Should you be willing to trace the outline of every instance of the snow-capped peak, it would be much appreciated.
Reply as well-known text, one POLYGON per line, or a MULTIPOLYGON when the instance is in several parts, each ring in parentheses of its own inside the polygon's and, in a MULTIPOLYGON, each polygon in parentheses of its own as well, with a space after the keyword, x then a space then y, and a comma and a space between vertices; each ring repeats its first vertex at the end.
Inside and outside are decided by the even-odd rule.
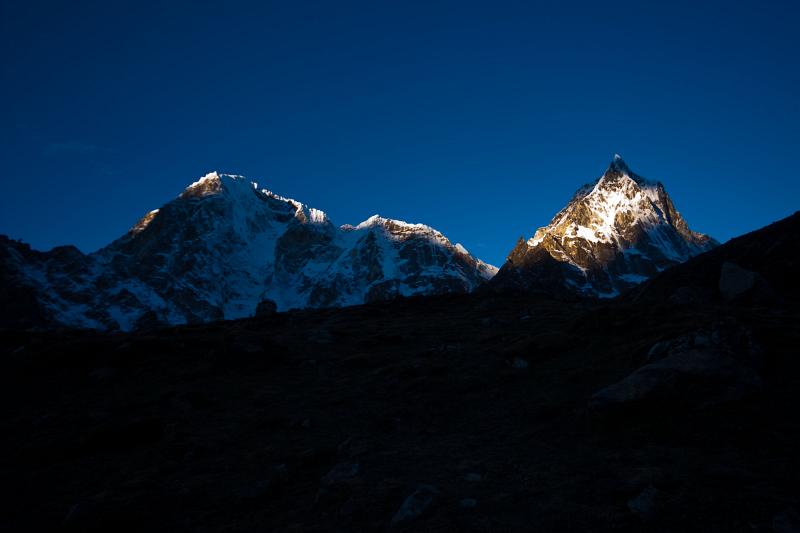
POLYGON ((343 226, 348 229, 361 229, 368 228, 384 224, 388 220, 378 215, 380 214, 375 214, 355 226, 349 225, 343 226))
POLYGON ((485 280, 491 279, 497 272, 498 268, 481 260, 473 255, 460 243, 453 244, 446 236, 437 230, 424 224, 409 223, 401 220, 384 218, 377 214, 354 226, 346 224, 340 227, 341 231, 350 232, 380 228, 386 239, 399 243, 415 240, 419 242, 425 242, 430 246, 446 250, 453 256, 460 255, 471 264, 480 277, 485 280))
POLYGON ((222 184, 219 172, 214 171, 206 174, 186 187, 180 196, 183 197, 200 197, 205 196, 219 192, 222 188, 222 184))
POLYGON ((371 216, 367 219, 355 226, 349 226, 349 228, 357 229, 361 229, 379 226, 393 226, 397 228, 401 228, 406 230, 422 232, 438 232, 427 225, 415 223, 409 223, 401 220, 385 218, 377 214, 371 216))
POLYGON ((623 248, 626 240, 624 236, 628 228, 637 224, 647 228, 669 223, 667 214, 670 208, 666 205, 667 197, 659 183, 650 181, 632 172, 619 154, 615 154, 613 159, 605 173, 591 186, 581 187, 570 202, 546 227, 538 229, 535 234, 527 243, 531 246, 536 246, 543 242, 547 235, 559 235, 559 239, 577 238, 592 242, 612 243, 623 248))
POLYGON ((208 183, 214 181, 219 181, 221 175, 216 171, 211 171, 201 177, 197 180, 185 188, 187 189, 191 189, 208 183))
MULTIPOLYGON (((586 290, 610 295, 631 285, 625 280, 644 279, 674 263, 683 261, 716 245, 715 241, 704 235, 692 232, 675 208, 661 183, 650 181, 634 173, 619 155, 615 154, 605 173, 593 183, 580 188, 566 206, 544 227, 539 228, 514 256, 517 261, 526 254, 526 249, 544 249, 553 259, 570 265, 587 277, 585 281, 591 285, 586 290)), ((583 284, 579 279, 573 279, 574 283, 583 284)))
POLYGON ((255 202, 269 198, 289 205, 295 211, 295 217, 303 222, 307 222, 314 225, 322 225, 330 223, 325 211, 310 207, 291 198, 284 197, 264 188, 259 188, 258 183, 239 175, 220 173, 214 170, 187 186, 180 196, 182 198, 200 198, 223 194, 230 200, 243 207, 248 205, 252 208, 255 202))
POLYGON ((191 197, 203 197, 213 195, 224 192, 228 192, 232 194, 249 194, 252 190, 257 188, 257 184, 242 176, 237 175, 220 173, 216 171, 211 171, 186 187, 180 196, 184 198, 191 197))

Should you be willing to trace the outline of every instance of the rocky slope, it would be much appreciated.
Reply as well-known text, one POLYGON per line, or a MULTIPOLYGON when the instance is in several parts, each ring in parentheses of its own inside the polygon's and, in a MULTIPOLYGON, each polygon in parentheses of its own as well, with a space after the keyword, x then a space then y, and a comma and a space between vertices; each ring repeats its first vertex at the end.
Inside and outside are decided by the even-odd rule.
POLYGON ((520 239, 492 283, 496 288, 519 287, 549 292, 566 291, 601 297, 615 296, 669 267, 710 249, 718 244, 714 239, 691 230, 678 212, 662 184, 645 179, 631 171, 620 156, 616 155, 606 171, 598 180, 579 189, 567 205, 544 227, 538 229, 529 240, 520 239))
POLYGON ((240 176, 211 173, 187 187, 179 197, 144 216, 126 235, 93 254, 85 255, 73 246, 59 247, 47 252, 36 252, 20 242, 0 238, 0 273, 2 277, 2 297, 24 308, 0 317, 7 326, 58 324, 81 327, 128 330, 147 325, 192 323, 251 316, 261 300, 273 300, 279 309, 352 305, 404 295, 469 292, 496 273, 496 269, 472 256, 462 245, 454 244, 431 227, 373 216, 359 225, 335 227, 321 211, 263 189, 240 176))
POLYGON ((655 276, 621 299, 568 301, 530 294, 484 291, 374 302, 363 306, 295 311, 239 320, 128 333, 84 331, 0 331, 0 428, 0 464, 7 489, 0 500, 0 531, 140 532, 144 531, 407 532, 631 532, 791 532, 800 528, 800 420, 796 409, 800 380, 800 279, 795 274, 799 259, 800 214, 737 239, 655 276), (782 298, 780 305, 746 298, 727 299, 723 290, 728 262, 762 277, 782 298), (688 305, 669 297, 687 287, 710 296, 688 305))
POLYGON ((657 305, 664 302, 687 305, 718 303, 722 301, 770 306, 791 300, 800 302, 800 288, 796 274, 800 268, 800 210, 792 215, 760 229, 732 239, 707 253, 702 254, 674 267, 647 281, 625 295, 625 300, 650 305, 657 305))

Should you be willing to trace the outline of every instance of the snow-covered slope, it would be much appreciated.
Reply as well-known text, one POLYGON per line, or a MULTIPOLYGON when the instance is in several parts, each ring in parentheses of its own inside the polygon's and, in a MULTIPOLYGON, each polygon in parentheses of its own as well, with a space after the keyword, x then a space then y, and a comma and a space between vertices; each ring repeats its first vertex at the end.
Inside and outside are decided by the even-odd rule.
POLYGON ((579 189, 567 205, 544 227, 538 229, 530 240, 520 240, 493 281, 498 287, 517 286, 550 290, 554 287, 561 287, 584 294, 605 297, 614 296, 670 266, 684 261, 717 245, 711 237, 691 231, 676 209, 661 183, 650 181, 632 172, 618 154, 598 180, 579 189))
POLYGON ((352 305, 402 295, 471 291, 497 272, 431 227, 373 216, 356 226, 334 226, 324 212, 277 195, 240 176, 212 173, 191 184, 174 200, 146 214, 127 234, 94 254, 83 255, 75 247, 62 247, 42 254, 7 238, 0 243, 4 283, 25 288, 35 296, 38 313, 50 321, 71 326, 127 330, 150 323, 180 324, 251 316, 262 299, 273 300, 279 309, 352 305))

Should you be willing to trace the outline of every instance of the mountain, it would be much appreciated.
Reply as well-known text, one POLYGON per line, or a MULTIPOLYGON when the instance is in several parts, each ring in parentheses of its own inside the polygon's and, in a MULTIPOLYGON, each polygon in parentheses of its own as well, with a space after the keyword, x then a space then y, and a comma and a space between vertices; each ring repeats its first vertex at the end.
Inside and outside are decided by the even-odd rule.
POLYGON ((335 227, 323 212, 261 188, 243 177, 212 172, 190 185, 175 199, 143 216, 125 235, 95 253, 85 255, 72 245, 40 253, 21 243, 5 238, 0 239, 1 298, 14 303, 15 310, 0 318, 7 325, 39 325, 52 324, 113 330, 128 330, 151 324, 182 324, 252 316, 261 300, 272 300, 279 311, 294 308, 343 306, 408 295, 472 291, 497 271, 428 226, 373 216, 358 225, 335 227))
POLYGON ((599 179, 580 188, 566 206, 558 212, 548 225, 538 229, 528 241, 521 238, 491 283, 496 288, 521 288, 551 292, 572 292, 591 296, 614 297, 671 266, 685 261, 718 245, 717 241, 708 236, 692 231, 676 209, 662 183, 650 181, 632 172, 618 154, 599 179))

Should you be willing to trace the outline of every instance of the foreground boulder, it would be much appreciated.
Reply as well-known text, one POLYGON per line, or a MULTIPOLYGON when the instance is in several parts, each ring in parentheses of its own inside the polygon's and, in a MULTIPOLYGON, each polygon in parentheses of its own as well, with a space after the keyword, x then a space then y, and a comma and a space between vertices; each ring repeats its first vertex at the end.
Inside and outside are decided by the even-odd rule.
POLYGON ((420 517, 431 505, 441 492, 437 488, 430 485, 420 485, 413 493, 406 498, 401 506, 392 518, 391 525, 394 526, 412 521, 420 517))
POLYGON ((755 303, 767 303, 775 301, 775 295, 766 280, 758 273, 743 268, 731 262, 726 261, 722 264, 718 288, 722 297, 727 301, 732 301, 742 299, 748 297, 755 303))
POLYGON ((757 368, 761 365, 763 354, 762 349, 749 330, 741 325, 737 320, 730 318, 715 322, 709 327, 654 344, 648 352, 646 362, 651 363, 679 353, 694 349, 701 350, 714 350, 723 352, 736 359, 750 366, 757 368))
POLYGON ((763 385, 757 369, 761 363, 761 350, 749 331, 731 319, 716 323, 710 328, 658 343, 648 352, 648 363, 622 380, 595 393, 590 400, 590 407, 601 410, 647 403, 670 407, 701 408, 739 399, 760 390, 763 385))

